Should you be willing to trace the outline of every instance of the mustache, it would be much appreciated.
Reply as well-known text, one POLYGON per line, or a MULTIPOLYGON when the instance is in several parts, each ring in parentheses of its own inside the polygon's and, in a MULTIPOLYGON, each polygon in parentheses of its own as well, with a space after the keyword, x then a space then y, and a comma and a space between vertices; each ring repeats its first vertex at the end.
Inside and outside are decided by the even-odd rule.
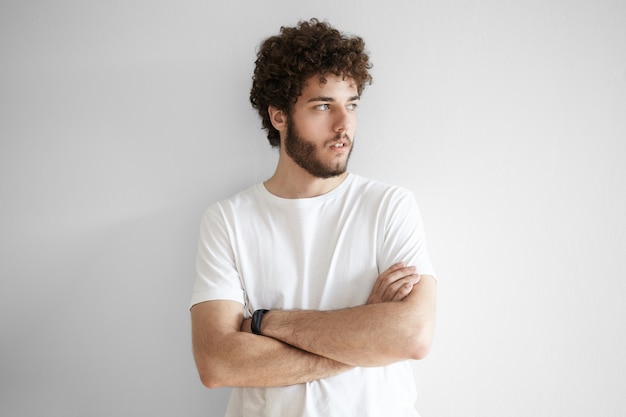
POLYGON ((332 143, 342 140, 344 140, 350 144, 351 146, 352 142, 352 138, 346 133, 338 133, 335 137, 326 142, 329 144, 333 144, 332 143))

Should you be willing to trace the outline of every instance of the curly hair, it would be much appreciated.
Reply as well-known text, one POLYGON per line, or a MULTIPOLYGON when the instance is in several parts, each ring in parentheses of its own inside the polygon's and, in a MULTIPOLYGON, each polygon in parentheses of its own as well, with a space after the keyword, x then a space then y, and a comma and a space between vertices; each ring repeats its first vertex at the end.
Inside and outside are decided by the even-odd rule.
POLYGON ((312 76, 319 75, 321 83, 325 82, 325 75, 331 74, 354 79, 359 96, 367 84, 371 84, 372 80, 369 70, 372 66, 362 38, 343 34, 326 23, 314 18, 309 21, 300 21, 296 27, 281 27, 279 35, 269 37, 261 45, 257 55, 250 97, 251 104, 261 116, 263 128, 267 130, 267 137, 273 148, 280 145, 279 133, 271 123, 268 108, 271 105, 281 110, 289 116, 291 108, 301 94, 306 81, 312 76))

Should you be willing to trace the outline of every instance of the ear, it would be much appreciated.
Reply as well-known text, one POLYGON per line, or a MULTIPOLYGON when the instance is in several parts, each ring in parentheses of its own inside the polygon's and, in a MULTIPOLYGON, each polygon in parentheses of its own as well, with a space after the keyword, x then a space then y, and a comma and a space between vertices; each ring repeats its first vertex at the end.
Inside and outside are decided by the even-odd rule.
POLYGON ((283 111, 275 107, 270 105, 268 109, 270 120, 274 128, 280 132, 282 132, 286 129, 287 123, 287 117, 283 111))

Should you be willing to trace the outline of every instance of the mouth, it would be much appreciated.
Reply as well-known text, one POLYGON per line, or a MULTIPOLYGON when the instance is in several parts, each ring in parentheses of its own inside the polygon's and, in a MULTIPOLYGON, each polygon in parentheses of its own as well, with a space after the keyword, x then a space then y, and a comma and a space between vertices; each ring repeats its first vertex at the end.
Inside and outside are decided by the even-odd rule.
POLYGON ((336 138, 329 146, 331 149, 336 150, 346 149, 350 147, 351 143, 351 141, 348 137, 345 137, 341 138, 336 138))

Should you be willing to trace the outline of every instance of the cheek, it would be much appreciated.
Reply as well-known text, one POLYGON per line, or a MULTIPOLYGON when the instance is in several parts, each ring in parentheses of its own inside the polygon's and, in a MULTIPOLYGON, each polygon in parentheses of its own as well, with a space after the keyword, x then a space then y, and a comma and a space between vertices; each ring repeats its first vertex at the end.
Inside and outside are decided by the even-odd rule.
POLYGON ((349 124, 348 132, 350 132, 349 135, 349 136, 353 136, 357 126, 357 119, 356 115, 354 115, 350 117, 349 124))
POLYGON ((329 129, 328 124, 324 119, 320 117, 321 118, 311 118, 301 121, 298 126, 298 132, 304 137, 308 138, 312 140, 319 136, 323 136, 324 133, 329 129))

